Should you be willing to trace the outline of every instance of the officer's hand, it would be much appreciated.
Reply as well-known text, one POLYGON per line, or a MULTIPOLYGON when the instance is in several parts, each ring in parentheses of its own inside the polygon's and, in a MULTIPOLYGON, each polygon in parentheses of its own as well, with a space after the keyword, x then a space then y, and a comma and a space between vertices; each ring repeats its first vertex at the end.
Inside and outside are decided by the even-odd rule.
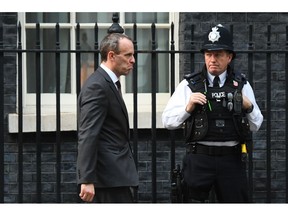
POLYGON ((203 105, 207 103, 206 95, 202 94, 204 93, 197 92, 196 93, 192 93, 189 99, 189 101, 186 107, 186 112, 191 113, 195 108, 197 104, 203 105))
POLYGON ((81 190, 79 195, 82 200, 86 202, 92 202, 95 194, 94 184, 81 184, 81 190))
POLYGON ((244 95, 243 96, 243 105, 242 106, 244 107, 241 107, 245 110, 246 110, 252 106, 252 102, 244 95))

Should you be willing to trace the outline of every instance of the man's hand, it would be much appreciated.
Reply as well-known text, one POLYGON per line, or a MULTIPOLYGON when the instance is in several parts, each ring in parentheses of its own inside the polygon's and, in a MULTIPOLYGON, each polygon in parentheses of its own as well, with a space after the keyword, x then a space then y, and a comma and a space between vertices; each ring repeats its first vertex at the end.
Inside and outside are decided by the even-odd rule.
POLYGON ((203 105, 207 103, 206 95, 202 94, 204 93, 197 92, 196 93, 192 93, 190 97, 189 101, 186 107, 186 112, 191 113, 195 108, 197 104, 203 105))
POLYGON ((94 184, 81 184, 81 190, 79 195, 82 200, 86 202, 92 202, 95 194, 94 184))
POLYGON ((252 104, 250 100, 244 95, 243 96, 243 107, 241 107, 245 110, 246 110, 252 107, 252 104))

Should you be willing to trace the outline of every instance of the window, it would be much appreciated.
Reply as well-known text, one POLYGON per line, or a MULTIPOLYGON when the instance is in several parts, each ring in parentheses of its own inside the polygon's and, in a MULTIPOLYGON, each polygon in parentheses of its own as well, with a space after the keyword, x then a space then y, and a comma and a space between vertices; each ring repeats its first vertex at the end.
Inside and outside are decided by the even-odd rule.
MULTIPOLYGON (((65 12, 61 13, 44 13, 31 12, 27 13, 18 13, 22 28, 22 33, 23 49, 35 49, 36 37, 35 35, 36 23, 40 23, 40 45, 41 49, 55 49, 56 38, 55 35, 55 25, 59 22, 60 30, 60 49, 76 50, 76 41, 75 30, 78 22, 80 25, 80 40, 81 49, 86 50, 92 50, 94 46, 94 27, 96 21, 99 28, 98 37, 100 42, 103 37, 107 34, 107 29, 111 26, 112 22, 113 13, 108 12, 88 13, 89 12, 69 13, 65 12)), ((151 23, 155 22, 157 31, 156 38, 158 50, 169 50, 170 32, 171 22, 178 23, 177 18, 177 13, 159 12, 130 13, 121 12, 119 15, 119 23, 124 29, 126 34, 133 37, 133 23, 137 24, 137 44, 139 50, 151 50, 151 23)), ((75 53, 61 53, 60 85, 61 97, 61 118, 65 118, 65 114, 73 116, 73 123, 66 127, 76 130, 76 62, 75 53)), ((151 71, 150 64, 151 58, 149 54, 138 54, 138 79, 139 127, 151 127, 150 121, 151 103, 151 71)), ((55 57, 53 53, 46 52, 41 55, 41 110, 42 114, 51 115, 55 115, 55 105, 56 101, 55 90, 55 57)), ((36 96, 35 69, 35 55, 29 52, 23 56, 24 80, 24 91, 25 93, 24 110, 25 115, 30 117, 35 115, 36 96)), ((159 54, 157 60, 158 64, 157 98, 157 107, 159 127, 162 127, 161 116, 163 109, 166 104, 169 97, 169 54, 159 54)), ((133 114, 132 73, 126 77, 121 77, 124 84, 123 95, 128 111, 130 115, 131 127, 133 126, 133 114)), ((81 84, 94 70, 94 62, 93 53, 86 52, 81 55, 81 84)), ((66 125, 62 123, 63 131, 66 125)), ((12 123, 14 119, 10 119, 12 123)))

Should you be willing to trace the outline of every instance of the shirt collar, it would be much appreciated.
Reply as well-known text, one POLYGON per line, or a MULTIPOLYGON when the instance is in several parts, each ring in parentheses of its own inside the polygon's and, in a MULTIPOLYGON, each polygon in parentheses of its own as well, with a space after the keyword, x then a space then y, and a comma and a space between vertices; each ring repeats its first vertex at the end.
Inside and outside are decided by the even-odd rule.
MULTIPOLYGON (((227 74, 227 70, 225 71, 221 74, 219 76, 219 80, 220 78, 219 82, 219 86, 222 87, 225 82, 227 74)), ((211 74, 208 72, 207 71, 208 76, 209 86, 213 86, 213 80, 215 76, 211 74)))
POLYGON ((116 77, 115 73, 102 63, 100 65, 109 76, 112 80, 114 84, 119 80, 117 76, 116 77))

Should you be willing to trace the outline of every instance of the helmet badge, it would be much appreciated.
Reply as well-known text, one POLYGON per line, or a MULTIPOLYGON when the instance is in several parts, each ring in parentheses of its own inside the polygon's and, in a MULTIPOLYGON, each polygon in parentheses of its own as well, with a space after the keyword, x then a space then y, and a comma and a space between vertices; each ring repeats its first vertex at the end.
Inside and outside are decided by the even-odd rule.
POLYGON ((208 36, 209 42, 210 40, 213 44, 216 40, 217 42, 221 36, 220 37, 220 32, 216 30, 218 30, 218 28, 217 27, 213 27, 211 32, 210 32, 208 36))

